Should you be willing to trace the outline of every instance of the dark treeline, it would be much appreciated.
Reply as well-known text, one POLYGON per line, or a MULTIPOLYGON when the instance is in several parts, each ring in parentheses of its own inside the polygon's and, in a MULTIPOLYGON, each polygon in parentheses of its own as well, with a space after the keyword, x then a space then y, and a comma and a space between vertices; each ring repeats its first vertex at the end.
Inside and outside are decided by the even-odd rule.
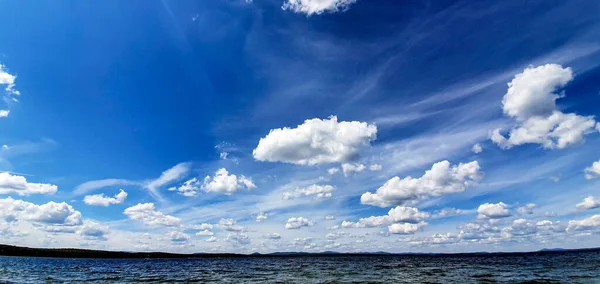
POLYGON ((48 257, 75 258, 181 258, 226 258, 259 257, 306 257, 329 256, 422 256, 432 257, 431 256, 455 257, 500 256, 538 255, 562 253, 600 252, 600 248, 572 249, 573 250, 555 249, 545 249, 540 251, 530 252, 504 252, 490 253, 486 252, 468 253, 446 253, 440 254, 418 253, 401 253, 397 254, 384 252, 362 253, 349 253, 327 252, 315 253, 293 252, 280 252, 265 254, 254 253, 250 254, 220 253, 204 253, 184 254, 157 252, 130 252, 61 248, 52 249, 48 248, 34 248, 5 245, 0 245, 0 256, 7 256, 48 257))

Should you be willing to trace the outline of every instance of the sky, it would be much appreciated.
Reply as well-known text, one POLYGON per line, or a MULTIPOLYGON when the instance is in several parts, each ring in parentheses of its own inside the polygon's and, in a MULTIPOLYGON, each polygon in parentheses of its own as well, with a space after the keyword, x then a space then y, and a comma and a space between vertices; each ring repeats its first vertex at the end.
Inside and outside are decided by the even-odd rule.
POLYGON ((558 1, 230 0, 34 1, 0 0, 0 226, 1 243, 34 247, 69 247, 123 251, 208 252, 430 252, 531 251, 546 248, 596 248, 600 240, 600 1, 558 1))

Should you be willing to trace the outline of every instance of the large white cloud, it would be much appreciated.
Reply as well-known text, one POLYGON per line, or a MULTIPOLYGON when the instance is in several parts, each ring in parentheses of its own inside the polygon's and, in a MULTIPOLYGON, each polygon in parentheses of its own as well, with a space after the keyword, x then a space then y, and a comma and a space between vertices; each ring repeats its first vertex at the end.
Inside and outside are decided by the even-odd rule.
POLYGON ((594 215, 587 218, 579 220, 572 220, 568 222, 568 225, 567 229, 568 231, 579 230, 588 230, 593 229, 600 228, 600 215, 594 215))
POLYGON ((539 144, 548 149, 561 149, 582 142, 585 134, 593 130, 596 124, 593 116, 582 116, 572 113, 566 114, 557 109, 555 101, 565 95, 556 92, 573 79, 573 71, 556 64, 547 64, 535 68, 531 67, 526 68, 522 73, 517 74, 513 80, 508 84, 509 88, 502 101, 504 113, 517 121, 515 125, 509 132, 507 138, 501 134, 501 129, 494 130, 490 139, 504 149, 508 149, 514 146, 531 143, 539 144))
POLYGON ((426 212, 420 212, 417 208, 402 206, 398 206, 389 210, 388 215, 382 216, 373 216, 365 218, 360 218, 358 222, 350 222, 346 221, 342 222, 342 228, 362 228, 379 227, 385 225, 389 225, 395 223, 409 223, 414 224, 421 223, 425 219, 429 218, 430 214, 426 212))
POLYGON ((317 118, 307 120, 296 128, 284 128, 272 129, 267 136, 261 138, 258 145, 253 151, 254 158, 259 161, 282 162, 303 165, 309 165, 346 162, 356 157, 361 149, 369 147, 371 141, 376 139, 377 129, 375 125, 357 121, 338 121, 336 116, 332 116, 328 119, 321 120, 317 118))
POLYGON ((576 208, 582 210, 587 210, 591 209, 600 208, 600 199, 593 196, 588 196, 580 203, 576 205, 576 208))
POLYGON ((584 170, 585 176, 585 177, 587 180, 591 180, 595 178, 600 177, 600 161, 595 161, 592 165, 584 170))
POLYGON ((292 11, 296 13, 302 13, 307 15, 320 14, 327 12, 333 13, 346 10, 349 6, 358 0, 284 0, 282 7, 283 10, 288 10, 292 11))
POLYGON ((335 187, 330 185, 319 185, 315 184, 305 187, 301 187, 296 189, 292 192, 284 192, 282 196, 283 199, 286 200, 294 199, 303 196, 312 196, 316 199, 330 198, 332 195, 332 193, 335 189, 335 187))
POLYGON ((314 222, 302 217, 291 217, 293 218, 289 218, 285 226, 285 229, 298 229, 302 227, 314 226, 314 222))
POLYGON ((163 226, 177 226, 181 224, 181 220, 179 218, 163 214, 162 212, 156 211, 153 203, 138 203, 137 205, 124 209, 124 214, 128 216, 130 219, 140 221, 147 225, 152 226, 160 225, 163 226))
POLYGON ((22 220, 29 221, 36 225, 43 230, 52 231, 75 231, 76 227, 83 223, 81 213, 65 202, 58 203, 51 201, 47 203, 40 205, 20 200, 16 200, 9 197, 4 199, 0 199, 0 216, 6 221, 12 222, 22 220))
POLYGON ((108 197, 103 194, 90 195, 86 196, 85 196, 83 200, 85 204, 93 206, 108 206, 112 204, 122 204, 126 199, 128 195, 125 191, 121 189, 118 194, 117 194, 113 197, 108 197))
POLYGON ((58 188, 56 185, 40 183, 33 183, 27 182, 25 177, 16 175, 12 175, 7 172, 2 172, 0 175, 0 194, 16 194, 20 196, 28 196, 32 194, 53 194, 57 192, 58 188))
POLYGON ((469 163, 451 166, 448 161, 442 161, 434 164, 430 170, 427 170, 423 176, 418 178, 413 178, 409 176, 403 179, 396 176, 389 180, 374 193, 368 192, 361 196, 361 203, 381 207, 387 207, 414 202, 427 197, 462 192, 480 179, 483 174, 477 161, 473 161, 469 163))
POLYGON ((480 218, 487 218, 494 219, 505 218, 511 216, 511 213, 509 209, 508 210, 508 205, 502 202, 500 202, 495 204, 488 203, 482 204, 478 207, 477 211, 480 215, 479 214, 480 218))

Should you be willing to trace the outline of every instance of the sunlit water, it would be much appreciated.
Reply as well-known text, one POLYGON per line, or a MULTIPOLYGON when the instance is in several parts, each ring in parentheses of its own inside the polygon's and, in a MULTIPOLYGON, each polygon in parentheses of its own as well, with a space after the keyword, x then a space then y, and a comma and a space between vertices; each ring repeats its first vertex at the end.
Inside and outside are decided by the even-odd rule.
POLYGON ((0 257, 0 283, 72 283, 84 281, 94 283, 127 283, 142 282, 171 283, 175 282, 186 283, 192 282, 235 283, 520 283, 600 283, 600 252, 571 252, 565 253, 534 255, 473 256, 365 256, 351 257, 347 256, 236 258, 184 259, 71 259, 15 257, 0 257))

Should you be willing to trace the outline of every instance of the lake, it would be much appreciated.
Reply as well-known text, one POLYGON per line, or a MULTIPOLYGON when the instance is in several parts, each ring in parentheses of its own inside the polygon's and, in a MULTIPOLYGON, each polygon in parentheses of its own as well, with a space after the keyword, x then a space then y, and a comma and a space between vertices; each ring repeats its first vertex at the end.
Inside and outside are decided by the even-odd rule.
POLYGON ((299 257, 264 257, 185 259, 81 259, 59 258, 0 257, 0 283, 74 283, 78 282, 101 283, 135 283, 139 282, 154 283, 192 282, 235 283, 452 283, 520 283, 600 283, 600 252, 562 252, 545 254, 493 255, 474 256, 442 255, 338 256, 299 257))

